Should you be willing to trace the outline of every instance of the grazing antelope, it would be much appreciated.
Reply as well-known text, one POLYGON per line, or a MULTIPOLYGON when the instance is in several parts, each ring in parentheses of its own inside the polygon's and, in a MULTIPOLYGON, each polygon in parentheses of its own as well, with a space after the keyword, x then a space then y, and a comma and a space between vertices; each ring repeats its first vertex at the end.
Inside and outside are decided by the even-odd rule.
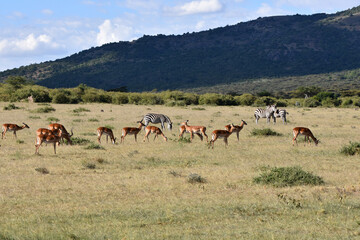
POLYGON ((35 143, 35 154, 39 154, 39 149, 42 144, 43 143, 45 142, 46 144, 53 143, 54 148, 54 152, 56 155, 56 143, 60 144, 61 137, 62 133, 62 131, 63 130, 59 129, 60 133, 59 135, 56 135, 52 133, 45 134, 39 133, 41 134, 37 135, 35 143))
POLYGON ((26 128, 30 128, 27 124, 23 123, 23 126, 19 126, 16 124, 3 124, 2 127, 2 139, 4 138, 7 131, 12 132, 13 132, 13 133, 15 137, 16 138, 17 138, 16 131, 22 130, 22 129, 26 128))
POLYGON ((149 135, 151 133, 155 133, 154 142, 155 140, 158 136, 159 135, 160 135, 165 139, 163 140, 167 141, 167 138, 160 129, 160 128, 153 126, 147 126, 145 129, 145 136, 143 141, 145 142, 147 138, 148 142, 149 142, 148 134, 149 135))
POLYGON ((235 127, 232 123, 230 126, 230 131, 224 130, 214 130, 212 133, 212 139, 209 144, 209 148, 212 147, 213 150, 214 146, 214 142, 219 138, 224 138, 225 146, 225 148, 228 144, 227 138, 231 135, 234 130, 234 126, 235 127))
POLYGON ((137 128, 130 127, 126 127, 122 129, 122 134, 120 143, 124 142, 124 139, 126 135, 134 135, 135 139, 135 142, 137 142, 137 135, 141 130, 144 125, 142 122, 143 121, 138 121, 139 125, 139 127, 137 128))
POLYGON ((71 138, 73 135, 73 131, 71 128, 71 134, 69 134, 65 127, 61 124, 57 123, 53 123, 53 124, 48 125, 48 128, 53 131, 59 129, 61 129, 61 138, 63 142, 64 137, 70 144, 71 146, 72 144, 72 142, 71 138))
POLYGON ((106 141, 108 144, 108 138, 109 136, 111 140, 114 145, 116 141, 116 139, 113 134, 112 130, 109 128, 103 127, 99 127, 98 129, 97 127, 98 141, 100 143, 101 145, 101 143, 100 139, 103 134, 107 135, 106 136, 106 141))
MULTIPOLYGON (((242 121, 240 125, 234 125, 234 128, 232 132, 236 132, 238 141, 239 141, 239 133, 243 128, 244 125, 248 125, 247 124, 244 120, 240 120, 242 121)), ((227 131, 230 131, 231 127, 231 124, 228 125, 226 125, 225 128, 227 131)))
POLYGON ((179 138, 182 137, 185 131, 190 133, 191 135, 191 142, 193 139, 194 133, 198 135, 200 138, 202 142, 203 140, 203 135, 205 135, 207 143, 208 141, 208 137, 206 133, 206 127, 204 126, 189 126, 188 123, 189 120, 184 121, 186 122, 181 123, 180 129, 180 133, 179 138))
MULTIPOLYGON (((61 136, 62 132, 61 129, 56 129, 52 130, 45 128, 39 128, 36 132, 36 134, 37 136, 42 135, 50 135, 52 134, 57 136, 61 136)), ((60 145, 60 142, 58 142, 58 145, 60 145)))
POLYGON ((293 136, 294 134, 293 143, 293 147, 295 143, 295 141, 297 145, 297 141, 296 139, 299 134, 305 136, 305 144, 307 139, 308 139, 308 143, 310 144, 310 138, 312 138, 316 146, 319 142, 319 140, 315 138, 313 134, 312 133, 309 128, 301 127, 295 127, 293 130, 293 136))

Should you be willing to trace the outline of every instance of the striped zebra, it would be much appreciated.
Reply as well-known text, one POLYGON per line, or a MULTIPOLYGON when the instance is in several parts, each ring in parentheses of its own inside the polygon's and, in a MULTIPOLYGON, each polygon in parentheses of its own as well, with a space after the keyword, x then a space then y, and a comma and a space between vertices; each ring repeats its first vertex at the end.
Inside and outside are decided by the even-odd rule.
POLYGON ((168 125, 168 129, 171 130, 172 130, 172 123, 169 117, 165 115, 161 114, 159 114, 149 113, 145 115, 141 121, 144 121, 144 130, 146 127, 150 122, 155 124, 160 123, 161 123, 161 127, 162 131, 165 127, 164 126, 165 121, 168 125))
POLYGON ((281 118, 283 122, 283 124, 286 124, 287 120, 286 119, 286 115, 289 114, 285 109, 278 109, 274 112, 274 116, 277 118, 281 118))
POLYGON ((276 110, 276 105, 270 105, 272 106, 267 106, 267 108, 266 109, 262 109, 260 108, 256 109, 254 113, 254 116, 256 120, 256 124, 257 124, 259 119, 262 118, 267 118, 267 123, 271 122, 270 121, 270 118, 273 117, 274 124, 276 123, 276 119, 274 115, 277 109, 276 110))

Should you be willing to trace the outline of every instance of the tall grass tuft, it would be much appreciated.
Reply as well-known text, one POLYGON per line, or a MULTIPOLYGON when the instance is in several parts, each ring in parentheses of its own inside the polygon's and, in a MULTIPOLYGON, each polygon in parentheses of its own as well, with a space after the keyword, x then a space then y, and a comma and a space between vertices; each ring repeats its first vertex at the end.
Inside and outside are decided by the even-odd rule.
POLYGON ((343 146, 340 150, 340 153, 346 155, 351 155, 351 156, 356 154, 360 154, 360 143, 358 142, 350 142, 349 145, 347 145, 343 146))
POLYGON ((86 112, 90 112, 90 110, 86 108, 80 107, 73 110, 74 113, 86 112))
POLYGON ((43 167, 38 167, 40 168, 35 168, 35 172, 36 171, 42 174, 49 174, 50 173, 48 169, 43 167))
POLYGON ((98 150, 104 150, 106 149, 102 146, 98 144, 94 143, 90 143, 87 147, 84 148, 87 150, 95 149, 98 150))
POLYGON ((61 120, 55 117, 49 117, 48 116, 47 121, 51 123, 52 122, 58 122, 61 120))
POLYGON ((15 105, 16 104, 11 103, 6 106, 4 106, 3 110, 8 110, 21 109, 15 105))
POLYGON ((307 172, 303 170, 300 167, 296 166, 294 167, 279 167, 281 168, 276 167, 268 169, 264 169, 260 176, 254 178, 253 181, 258 184, 262 184, 271 185, 277 187, 295 186, 302 185, 320 185, 325 183, 322 178, 311 173, 307 172))
POLYGON ((56 109, 50 106, 46 106, 44 107, 35 109, 30 112, 35 113, 47 113, 51 112, 56 111, 56 109))
POLYGON ((254 129, 251 131, 251 135, 254 136, 281 136, 281 134, 274 131, 269 128, 264 128, 266 129, 254 129))
POLYGON ((90 143, 90 140, 84 138, 76 137, 71 137, 71 142, 72 140, 73 145, 86 145, 86 144, 90 143))
POLYGON ((204 178, 198 174, 194 173, 190 174, 189 174, 187 178, 187 182, 192 183, 205 183, 207 182, 205 178, 204 178))

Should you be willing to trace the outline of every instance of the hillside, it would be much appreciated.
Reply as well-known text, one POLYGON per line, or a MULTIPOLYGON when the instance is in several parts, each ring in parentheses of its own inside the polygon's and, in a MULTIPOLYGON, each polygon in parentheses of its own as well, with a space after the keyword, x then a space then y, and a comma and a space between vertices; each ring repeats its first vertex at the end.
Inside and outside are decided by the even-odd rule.
POLYGON ((54 88, 61 87, 73 87, 83 83, 93 87, 105 89, 112 89, 126 86, 128 90, 133 91, 176 89, 207 87, 222 84, 235 84, 267 78, 284 78, 290 76, 294 77, 313 74, 321 74, 356 69, 360 68, 360 6, 352 9, 334 14, 324 14, 283 16, 260 18, 256 20, 196 33, 188 33, 181 35, 170 35, 144 36, 136 41, 112 43, 80 52, 62 59, 22 67, 6 71, 0 73, 0 81, 11 75, 21 75, 33 80, 41 85, 54 88))

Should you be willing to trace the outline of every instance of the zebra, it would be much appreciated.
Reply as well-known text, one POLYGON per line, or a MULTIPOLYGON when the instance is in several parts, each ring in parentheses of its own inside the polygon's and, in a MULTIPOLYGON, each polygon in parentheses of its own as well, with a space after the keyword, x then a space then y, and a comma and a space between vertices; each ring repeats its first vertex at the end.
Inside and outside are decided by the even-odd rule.
POLYGON ((150 122, 155 124, 160 123, 161 123, 161 127, 162 131, 165 127, 164 126, 165 121, 167 124, 168 122, 168 129, 171 130, 172 130, 172 123, 169 117, 165 115, 161 114, 159 114, 149 113, 145 115, 141 121, 144 121, 144 130, 146 127, 150 122))
POLYGON ((278 109, 274 112, 274 116, 277 118, 281 118, 283 122, 283 124, 286 124, 287 120, 286 119, 286 114, 290 114, 284 109, 278 109))
POLYGON ((268 108, 264 109, 259 108, 255 110, 254 115, 254 116, 256 120, 256 125, 258 122, 259 118, 267 118, 267 123, 271 122, 270 121, 270 118, 273 117, 274 124, 276 123, 276 119, 274 115, 277 109, 276 110, 276 105, 267 106, 267 107, 268 108))

